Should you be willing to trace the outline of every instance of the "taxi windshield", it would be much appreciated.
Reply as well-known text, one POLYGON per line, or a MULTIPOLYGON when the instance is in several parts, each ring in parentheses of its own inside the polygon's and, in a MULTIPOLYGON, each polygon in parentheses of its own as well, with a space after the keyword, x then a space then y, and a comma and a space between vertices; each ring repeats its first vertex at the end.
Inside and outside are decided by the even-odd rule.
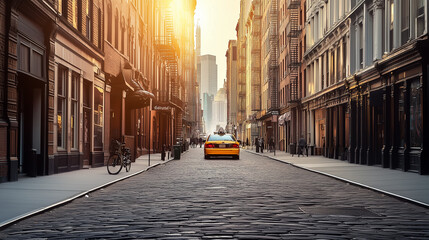
POLYGON ((212 135, 210 136, 208 141, 236 141, 235 138, 231 135, 212 135))

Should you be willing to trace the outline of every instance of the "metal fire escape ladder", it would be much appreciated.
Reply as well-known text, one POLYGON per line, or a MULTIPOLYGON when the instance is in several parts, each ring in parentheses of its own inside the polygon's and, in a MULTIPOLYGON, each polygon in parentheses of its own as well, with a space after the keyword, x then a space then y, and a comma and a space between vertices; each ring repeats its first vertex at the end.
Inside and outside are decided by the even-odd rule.
POLYGON ((290 102, 295 102, 299 101, 298 74, 300 63, 298 53, 299 55, 299 36, 301 30, 299 24, 299 12, 300 0, 288 0, 288 5, 290 21, 290 31, 288 35, 289 41, 289 66, 288 66, 290 73, 290 102))
POLYGON ((270 52, 270 63, 269 68, 270 72, 269 83, 270 92, 269 111, 279 110, 278 109, 278 59, 279 55, 278 42, 279 41, 278 36, 278 0, 271 0, 270 19, 270 34, 269 39, 271 47, 270 52))
POLYGON ((171 80, 169 84, 170 94, 170 101, 172 97, 179 97, 178 64, 179 48, 174 32, 174 28, 173 13, 169 5, 171 1, 167 0, 161 0, 157 2, 161 13, 161 17, 163 24, 163 33, 162 31, 158 37, 156 35, 155 44, 160 55, 163 60, 166 61, 167 67, 168 72, 171 80))
POLYGON ((171 0, 157 0, 157 5, 160 15, 163 26, 161 26, 162 31, 158 34, 161 34, 155 38, 155 46, 159 53, 161 58, 165 61, 169 76, 169 99, 167 99, 172 105, 177 107, 181 109, 177 113, 175 121, 174 132, 174 139, 176 140, 179 138, 183 137, 182 125, 183 107, 183 103, 179 97, 179 93, 180 87, 178 72, 178 58, 180 54, 180 49, 176 38, 174 32, 174 27, 173 10, 170 8, 171 0))

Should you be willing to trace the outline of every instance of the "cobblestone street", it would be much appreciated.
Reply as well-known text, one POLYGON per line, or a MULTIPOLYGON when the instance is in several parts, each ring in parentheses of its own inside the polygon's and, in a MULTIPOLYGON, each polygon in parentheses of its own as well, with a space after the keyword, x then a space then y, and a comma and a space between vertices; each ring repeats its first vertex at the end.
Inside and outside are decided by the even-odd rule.
POLYGON ((400 200, 278 162, 242 151, 240 160, 224 159, 203 160, 203 148, 192 148, 180 160, 159 166, 141 174, 92 193, 71 203, 53 210, 27 219, 0 231, 0 239, 127 239, 131 238, 146 239, 429 239, 429 210, 400 200))

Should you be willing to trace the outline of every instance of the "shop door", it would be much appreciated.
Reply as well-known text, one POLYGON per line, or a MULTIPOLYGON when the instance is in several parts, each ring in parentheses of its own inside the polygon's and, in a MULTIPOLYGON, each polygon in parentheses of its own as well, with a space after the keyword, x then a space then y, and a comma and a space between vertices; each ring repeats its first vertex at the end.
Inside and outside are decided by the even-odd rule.
POLYGON ((85 108, 84 107, 83 116, 84 114, 83 121, 83 157, 84 157, 83 161, 83 165, 85 166, 89 166, 92 164, 91 159, 90 153, 91 151, 91 123, 91 109, 85 108))
POLYGON ((43 84, 34 79, 20 76, 19 95, 20 108, 19 112, 20 132, 20 172, 30 176, 45 175, 45 167, 43 153, 43 148, 45 144, 42 137, 42 130, 44 127, 42 123, 44 119, 42 114, 44 113, 43 108, 43 84))
POLYGON ((371 114, 372 118, 370 123, 372 128, 371 131, 372 136, 371 142, 374 150, 372 153, 373 163, 376 165, 381 165, 382 155, 382 150, 384 142, 384 129, 383 104, 382 106, 383 100, 383 95, 381 90, 372 92, 370 97, 371 101, 371 114))

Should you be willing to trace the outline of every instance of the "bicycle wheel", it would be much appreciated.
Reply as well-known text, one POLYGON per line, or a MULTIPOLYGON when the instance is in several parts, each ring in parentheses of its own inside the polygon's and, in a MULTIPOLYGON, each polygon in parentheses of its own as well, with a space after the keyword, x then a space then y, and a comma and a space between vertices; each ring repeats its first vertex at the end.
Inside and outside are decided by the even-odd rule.
POLYGON ((124 163, 126 171, 127 172, 129 172, 131 168, 131 161, 128 157, 127 161, 126 159, 124 163))
POLYGON ((122 159, 119 155, 115 154, 109 158, 109 159, 107 163, 107 169, 109 174, 111 174, 115 175, 119 173, 121 171, 122 167, 122 159))

